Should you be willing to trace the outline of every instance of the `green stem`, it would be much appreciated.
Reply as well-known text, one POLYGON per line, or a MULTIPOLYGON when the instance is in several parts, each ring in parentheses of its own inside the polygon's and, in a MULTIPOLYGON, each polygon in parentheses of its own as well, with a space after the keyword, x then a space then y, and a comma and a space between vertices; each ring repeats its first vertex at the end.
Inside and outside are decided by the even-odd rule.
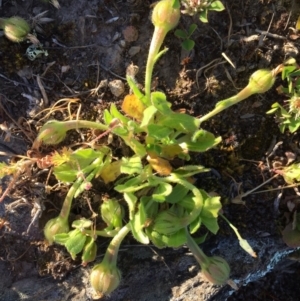
POLYGON ((234 105, 243 100, 249 97, 253 94, 254 94, 248 86, 247 86, 237 94, 231 97, 221 101, 217 103, 215 107, 212 111, 200 118, 199 117, 200 123, 201 123, 209 119, 217 114, 233 105, 234 105))
POLYGON ((93 237, 95 235, 105 237, 113 237, 118 234, 119 230, 120 231, 119 227, 118 229, 110 230, 111 231, 101 230, 95 230, 97 231, 91 230, 85 230, 87 229, 82 230, 82 233, 89 236, 93 237))
POLYGON ((90 128, 104 130, 106 130, 110 127, 107 125, 105 125, 98 122, 89 121, 85 120, 72 120, 68 121, 60 122, 62 123, 62 127, 66 127, 67 129, 67 130, 83 128, 90 128))
POLYGON ((108 262, 114 266, 116 266, 117 262, 119 248, 122 241, 125 237, 130 231, 130 225, 129 223, 122 227, 118 232, 111 241, 106 251, 103 261, 107 261, 108 262))
MULTIPOLYGON (((83 177, 78 177, 78 178, 69 190, 65 199, 59 215, 62 219, 67 220, 69 216, 72 203, 74 197, 77 191, 85 180, 83 177)), ((85 174, 92 174, 93 176, 93 172, 97 166, 101 163, 102 158, 96 158, 92 163, 92 164, 83 169, 82 172, 85 174)), ((89 176, 85 179, 92 180, 89 176)))
POLYGON ((152 76, 153 70, 155 63, 157 60, 157 56, 168 31, 164 29, 159 27, 155 27, 155 28, 149 51, 146 68, 145 83, 145 94, 148 105, 152 104, 151 103, 151 90, 152 76))
POLYGON ((207 256, 205 254, 196 243, 192 237, 191 236, 187 228, 185 228, 186 235, 186 239, 187 239, 186 243, 188 247, 193 254, 197 261, 200 265, 202 269, 206 269, 204 268, 209 265, 209 261, 207 256))

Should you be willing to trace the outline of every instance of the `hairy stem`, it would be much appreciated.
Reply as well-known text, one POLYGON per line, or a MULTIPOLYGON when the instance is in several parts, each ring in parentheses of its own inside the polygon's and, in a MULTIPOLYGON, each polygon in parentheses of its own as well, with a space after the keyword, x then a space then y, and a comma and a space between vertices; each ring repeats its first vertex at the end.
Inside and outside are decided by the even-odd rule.
POLYGON ((116 266, 117 262, 119 248, 122 241, 129 232, 130 230, 130 225, 129 223, 120 229, 120 230, 114 237, 111 241, 107 249, 104 257, 103 262, 108 262, 114 266, 116 266))

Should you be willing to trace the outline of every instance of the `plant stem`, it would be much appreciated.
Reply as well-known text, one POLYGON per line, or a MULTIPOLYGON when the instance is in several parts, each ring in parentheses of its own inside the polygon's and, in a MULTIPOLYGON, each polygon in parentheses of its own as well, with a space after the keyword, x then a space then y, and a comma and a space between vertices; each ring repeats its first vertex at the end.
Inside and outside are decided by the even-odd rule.
MULTIPOLYGON (((72 204, 73 199, 77 191, 85 180, 86 179, 82 177, 78 177, 74 184, 73 184, 69 190, 65 199, 59 215, 62 219, 67 220, 70 213, 70 211, 72 204)), ((96 168, 101 162, 102 158, 97 158, 88 166, 81 171, 85 174, 90 174, 85 178, 92 181, 92 177, 90 177, 91 173, 94 176, 93 172, 96 168)))
POLYGON ((64 126, 68 128, 68 130, 74 129, 85 128, 90 128, 104 130, 106 130, 110 127, 107 125, 105 125, 98 122, 89 121, 85 120, 69 120, 71 121, 66 121, 62 122, 62 126, 64 126))
POLYGON ((160 27, 155 27, 155 28, 149 51, 146 68, 145 81, 145 93, 147 104, 150 105, 151 103, 151 90, 152 76, 154 65, 157 60, 157 56, 159 51, 168 31, 160 27))
POLYGON ((186 226, 185 230, 186 234, 186 239, 187 239, 186 243, 188 247, 193 254, 197 261, 200 265, 202 269, 206 269, 204 268, 209 265, 209 261, 204 253, 196 243, 192 237, 191 236, 186 226))
POLYGON ((97 231, 92 230, 88 230, 84 229, 82 232, 83 234, 93 237, 94 234, 98 235, 96 236, 109 237, 113 237, 120 231, 119 227, 118 229, 110 230, 111 231, 99 230, 95 230, 97 231))
POLYGON ((247 87, 246 87, 237 94, 231 97, 221 101, 217 103, 215 107, 212 111, 200 118, 199 117, 200 123, 201 123, 216 115, 217 114, 233 105, 234 105, 243 100, 247 98, 253 94, 251 90, 247 87))
POLYGON ((129 232, 130 230, 130 225, 129 223, 122 227, 118 232, 111 241, 107 249, 104 257, 103 262, 108 262, 114 266, 116 266, 117 262, 118 253, 120 245, 122 241, 129 232))

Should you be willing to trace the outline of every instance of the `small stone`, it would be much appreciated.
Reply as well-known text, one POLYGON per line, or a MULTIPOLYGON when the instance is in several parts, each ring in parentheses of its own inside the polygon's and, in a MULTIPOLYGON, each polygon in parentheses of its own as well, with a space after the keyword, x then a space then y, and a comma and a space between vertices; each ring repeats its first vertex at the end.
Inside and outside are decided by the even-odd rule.
POLYGON ((140 52, 141 48, 140 46, 135 46, 131 47, 128 51, 129 56, 132 57, 136 55, 136 54, 140 52))
POLYGON ((110 89, 112 94, 117 97, 118 97, 123 94, 125 90, 124 83, 120 80, 114 80, 110 82, 109 83, 108 85, 110 89))

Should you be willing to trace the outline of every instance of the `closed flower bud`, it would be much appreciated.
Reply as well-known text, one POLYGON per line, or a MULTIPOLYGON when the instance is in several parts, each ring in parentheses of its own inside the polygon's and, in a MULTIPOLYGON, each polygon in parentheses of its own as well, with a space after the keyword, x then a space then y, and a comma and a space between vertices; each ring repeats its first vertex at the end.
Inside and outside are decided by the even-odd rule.
POLYGON ((206 279, 212 283, 217 285, 221 285, 225 283, 229 278, 230 272, 230 268, 226 260, 218 256, 215 256, 211 257, 207 257, 207 258, 209 262, 208 264, 203 264, 202 267, 202 272, 206 279))
POLYGON ((22 18, 18 17, 12 17, 7 19, 6 19, 4 23, 4 28, 3 28, 5 36, 10 40, 14 42, 20 42, 26 39, 30 31, 30 27, 27 21, 22 18))
POLYGON ((82 258, 82 266, 86 266, 89 262, 91 262, 95 260, 97 253, 97 246, 94 239, 92 237, 88 237, 86 241, 85 245, 83 249, 82 258))
POLYGON ((57 234, 61 233, 65 233, 69 232, 69 228, 68 221, 59 216, 56 218, 54 218, 48 221, 45 226, 44 229, 44 234, 46 239, 49 243, 51 245, 54 241, 54 236, 57 234))
POLYGON ((169 31, 176 27, 179 21, 180 17, 180 9, 178 8, 173 8, 172 6, 174 1, 172 0, 163 0, 159 2, 158 2, 154 8, 153 10, 152 17, 152 23, 153 23, 155 27, 159 27, 164 29, 165 30, 169 31))
POLYGON ((119 269, 115 266, 113 266, 104 261, 103 262, 95 266, 92 271, 90 277, 90 281, 93 288, 98 294, 102 295, 102 294, 106 295, 109 294, 116 289, 119 285, 121 279, 121 275, 119 269))
POLYGON ((61 122, 54 120, 50 120, 52 121, 49 121, 44 125, 42 127, 37 138, 37 140, 43 142, 44 144, 51 145, 57 144, 59 143, 65 138, 66 134, 67 128, 65 128, 63 122, 61 122))
POLYGON ((108 227, 112 226, 114 228, 118 228, 122 227, 122 221, 124 214, 123 209, 119 202, 115 200, 111 199, 109 199, 104 201, 101 205, 100 212, 101 210, 101 216, 104 221, 108 226, 108 227))
POLYGON ((248 86, 252 93, 252 94, 259 93, 263 93, 269 90, 274 84, 275 80, 275 76, 271 70, 264 69, 260 69, 253 73, 250 78, 248 86))

